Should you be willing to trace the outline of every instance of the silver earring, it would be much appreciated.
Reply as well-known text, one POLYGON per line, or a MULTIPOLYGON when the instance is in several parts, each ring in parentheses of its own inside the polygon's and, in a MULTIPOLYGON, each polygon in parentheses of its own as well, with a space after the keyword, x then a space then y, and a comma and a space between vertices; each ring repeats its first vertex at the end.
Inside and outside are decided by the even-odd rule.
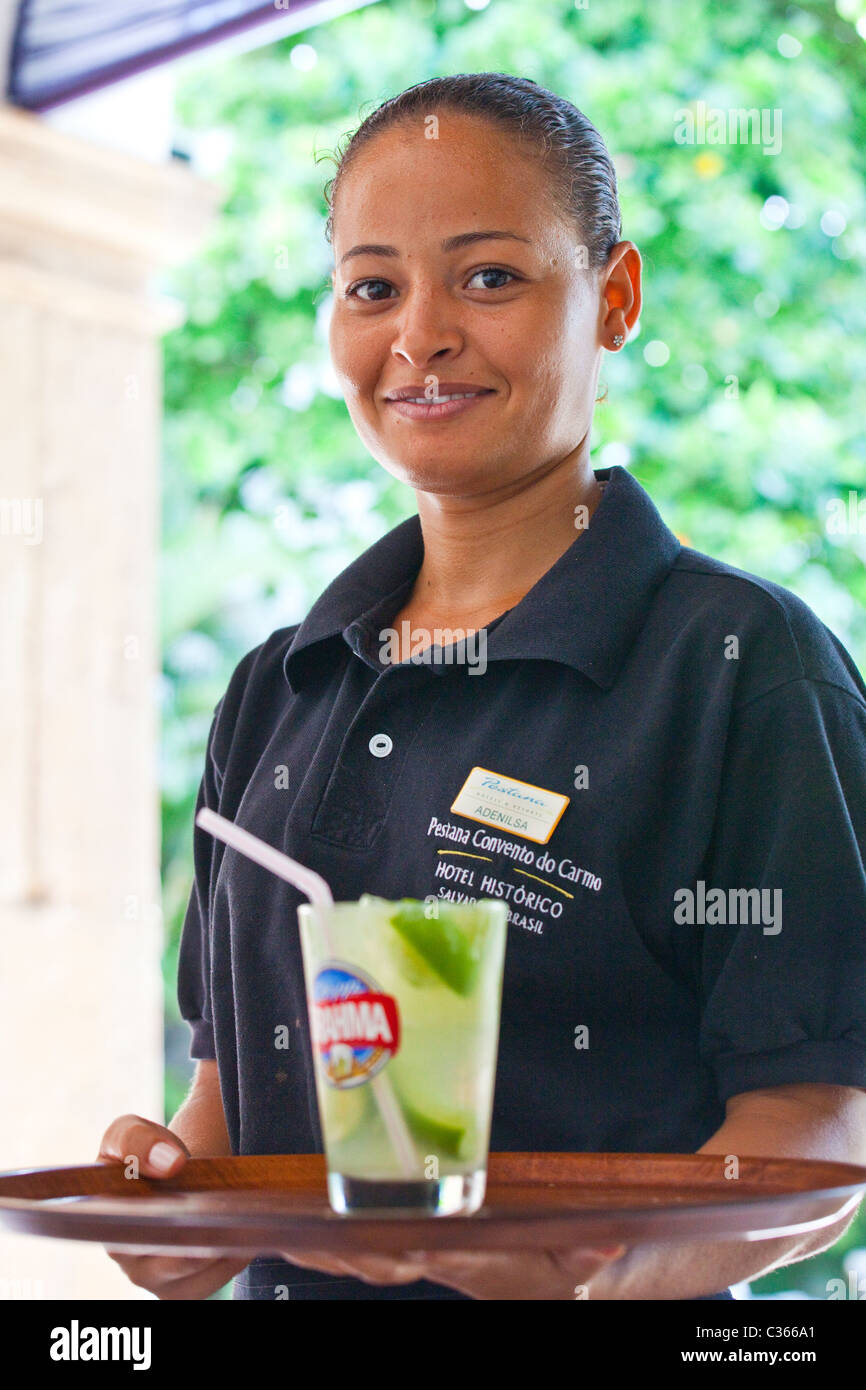
POLYGON ((624 342, 624 336, 621 334, 616 334, 613 339, 613 345, 618 348, 621 347, 624 342))

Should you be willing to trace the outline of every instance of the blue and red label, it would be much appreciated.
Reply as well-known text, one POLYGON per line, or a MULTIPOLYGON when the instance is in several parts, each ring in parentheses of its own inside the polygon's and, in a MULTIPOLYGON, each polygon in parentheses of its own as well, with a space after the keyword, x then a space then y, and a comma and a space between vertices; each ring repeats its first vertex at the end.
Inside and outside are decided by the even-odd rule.
POLYGON ((396 1000, 356 967, 339 962, 329 962, 317 974, 313 990, 313 1046, 317 1050, 326 1080, 338 1089, 362 1085, 382 1069, 399 1048, 400 1024, 396 1000))

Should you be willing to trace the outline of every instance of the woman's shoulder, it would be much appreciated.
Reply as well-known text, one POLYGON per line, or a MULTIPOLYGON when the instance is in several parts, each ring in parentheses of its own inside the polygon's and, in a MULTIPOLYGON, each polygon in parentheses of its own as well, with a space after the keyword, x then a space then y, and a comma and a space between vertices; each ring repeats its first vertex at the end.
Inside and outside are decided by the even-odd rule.
POLYGON ((866 686, 854 660, 840 639, 799 595, 773 581, 741 569, 683 545, 668 575, 667 598, 680 609, 683 626, 692 625, 713 643, 728 637, 729 658, 742 662, 742 695, 752 698, 789 680, 804 679, 838 686, 863 703, 866 699, 866 686))
POLYGON ((225 698, 231 696, 235 701, 246 691, 251 682, 259 683, 266 682, 273 676, 282 674, 284 659, 294 637, 300 626, 300 622, 273 631, 268 637, 245 653, 236 665, 228 684, 225 698))
POLYGON ((224 692, 214 710, 211 744, 212 753, 218 765, 224 767, 232 743, 245 728, 262 730, 267 727, 269 713, 277 715, 284 706, 288 688, 284 671, 285 656, 301 623, 297 623, 273 631, 267 638, 246 652, 235 665, 224 692))

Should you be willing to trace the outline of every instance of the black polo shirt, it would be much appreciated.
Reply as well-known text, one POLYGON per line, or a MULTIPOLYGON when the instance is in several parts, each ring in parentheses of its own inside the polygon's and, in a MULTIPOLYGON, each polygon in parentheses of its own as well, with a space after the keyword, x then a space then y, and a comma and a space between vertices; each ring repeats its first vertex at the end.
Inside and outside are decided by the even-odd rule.
MULTIPOLYGON (((605 490, 589 525, 519 603, 487 627, 485 648, 444 638, 425 663, 380 661, 382 635, 408 595, 424 554, 419 518, 413 515, 376 542, 329 585, 302 623, 278 630, 241 660, 214 712, 199 800, 324 875, 336 899, 500 896, 509 902, 509 925, 491 1147, 496 1150, 694 1152, 720 1127, 730 1095, 785 1083, 820 1082, 866 1087, 866 688, 849 653, 806 605, 787 590, 680 545, 635 477, 617 466, 595 472, 605 490)), ((321 1152, 296 917, 299 892, 195 828, 195 876, 180 947, 178 1001, 192 1032, 191 1057, 216 1058, 233 1153, 321 1152)), ((386 1291, 278 1262, 258 1261, 238 1280, 242 1297, 331 1297, 462 1297, 428 1281, 386 1291)))

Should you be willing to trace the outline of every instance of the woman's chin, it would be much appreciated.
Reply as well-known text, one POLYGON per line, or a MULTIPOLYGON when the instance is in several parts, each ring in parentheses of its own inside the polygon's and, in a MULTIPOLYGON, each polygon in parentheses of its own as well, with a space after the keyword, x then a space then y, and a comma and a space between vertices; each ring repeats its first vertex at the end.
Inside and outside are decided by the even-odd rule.
POLYGON ((447 495, 470 495, 476 492, 488 491, 494 480, 501 481, 501 475, 489 464, 480 464, 477 458, 470 463, 463 464, 452 459, 420 462, 416 459, 411 461, 379 460, 392 476, 416 490, 428 493, 447 495))

